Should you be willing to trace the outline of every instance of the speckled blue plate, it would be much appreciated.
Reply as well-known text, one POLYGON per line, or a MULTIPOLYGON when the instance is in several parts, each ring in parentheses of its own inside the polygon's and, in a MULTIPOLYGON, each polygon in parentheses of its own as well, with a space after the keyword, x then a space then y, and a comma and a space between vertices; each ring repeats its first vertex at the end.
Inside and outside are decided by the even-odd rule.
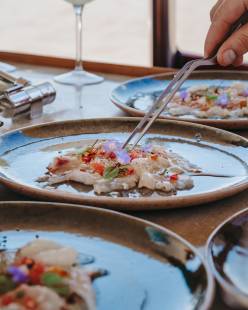
POLYGON ((248 208, 234 215, 223 223, 213 232, 208 241, 207 252, 208 261, 218 282, 222 288, 224 296, 223 300, 230 306, 241 309, 248 309, 248 208))
MULTIPOLYGON (((170 80, 172 80, 174 75, 170 73, 155 75, 128 81, 120 85, 114 89, 111 95, 111 99, 114 104, 122 110, 133 116, 144 116, 149 108, 159 95, 167 86, 170 80)), ((217 85, 227 86, 234 82, 241 81, 248 81, 248 73, 241 71, 219 71, 213 70, 211 71, 199 71, 195 72, 191 75, 190 79, 185 82, 182 87, 185 88, 195 85, 208 85, 210 86, 217 85)), ((195 117, 191 115, 180 116, 178 117, 173 117, 166 113, 166 110, 161 116, 161 118, 167 118, 187 121, 204 124, 216 127, 230 129, 241 129, 248 128, 248 118, 234 118, 224 119, 212 118, 204 119, 195 117)))
POLYGON ((60 151, 65 152, 77 147, 81 147, 91 144, 96 140, 113 139, 124 141, 137 124, 140 119, 124 118, 72 120, 32 126, 14 131, 0 136, 0 182, 12 189, 26 195, 48 201, 55 201, 93 205, 120 210, 149 210, 164 209, 197 205, 221 199, 235 194, 248 188, 248 158, 247 154, 248 140, 240 136, 215 128, 190 123, 167 120, 157 120, 141 142, 146 143, 159 144, 167 149, 175 152, 200 167, 208 175, 200 176, 192 176, 194 187, 188 190, 184 190, 169 194, 161 192, 135 188, 125 191, 119 191, 98 195, 94 192, 92 187, 73 182, 66 182, 53 187, 47 187, 42 183, 37 183, 37 178, 45 174, 47 166, 60 151), (214 177, 208 174, 212 173, 228 177, 214 177))
POLYGON ((81 264, 90 269, 105 269, 109 273, 104 277, 95 280, 94 287, 96 292, 97 310, 197 310, 207 310, 211 304, 214 290, 213 279, 202 259, 192 246, 175 234, 152 223, 114 212, 95 208, 49 203, 25 202, 0 202, 0 249, 13 251, 36 238, 42 238, 52 240, 75 248, 83 259, 81 264), (92 257, 86 264, 85 257, 92 257))

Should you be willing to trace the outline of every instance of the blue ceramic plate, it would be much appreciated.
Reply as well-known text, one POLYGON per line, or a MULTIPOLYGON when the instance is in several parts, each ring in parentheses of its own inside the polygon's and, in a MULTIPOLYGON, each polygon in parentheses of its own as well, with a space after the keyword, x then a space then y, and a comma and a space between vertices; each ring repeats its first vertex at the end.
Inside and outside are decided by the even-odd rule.
POLYGON ((208 310, 212 301, 214 286, 212 277, 202 259, 192 246, 175 234, 154 224, 125 215, 100 209, 60 204, 27 202, 11 203, 0 203, 0 249, 13 251, 36 238, 48 239, 75 248, 80 254, 81 264, 90 269, 103 269, 107 270, 107 275, 94 281, 94 287, 96 292, 97 310, 194 310, 208 310))
POLYGON ((124 142, 127 137, 137 124, 139 119, 131 118, 112 118, 110 119, 93 119, 69 121, 65 121, 33 126, 8 133, 0 136, 0 182, 20 193, 43 200, 94 205, 119 210, 151 210, 183 207, 205 203, 228 197, 246 189, 248 185, 248 168, 247 155, 248 141, 244 138, 222 130, 196 124, 166 120, 160 120, 155 123, 142 141, 142 143, 158 144, 184 157, 201 168, 206 175, 200 176, 192 176, 194 187, 188 190, 179 191, 168 195, 161 192, 134 188, 127 191, 115 191, 110 193, 98 195, 94 192, 92 187, 73 182, 60 183, 55 187, 47 187, 42 183, 37 183, 37 178, 45 174, 47 166, 58 153, 91 144, 98 139, 116 139, 124 142), (211 176, 218 173, 219 177, 211 176))
MULTIPOLYGON (((111 95, 111 99, 114 104, 122 110, 133 116, 143 116, 156 99, 166 87, 174 75, 170 73, 155 75, 128 81, 120 85, 114 89, 111 95)), ((190 76, 192 77, 183 84, 182 88, 187 88, 196 85, 207 85, 211 86, 216 85, 228 86, 234 82, 241 81, 248 81, 248 73, 240 71, 197 71, 190 76)), ((187 121, 199 123, 221 128, 236 129, 248 128, 248 118, 239 118, 221 119, 215 118, 201 119, 188 115, 177 117, 170 117, 165 111, 161 116, 161 118, 167 118, 187 121)))
POLYGON ((207 255, 209 263, 217 280, 221 286, 223 291, 224 297, 223 299, 228 305, 244 309, 248 309, 248 209, 246 209, 233 216, 218 227, 209 238, 207 250, 207 255))

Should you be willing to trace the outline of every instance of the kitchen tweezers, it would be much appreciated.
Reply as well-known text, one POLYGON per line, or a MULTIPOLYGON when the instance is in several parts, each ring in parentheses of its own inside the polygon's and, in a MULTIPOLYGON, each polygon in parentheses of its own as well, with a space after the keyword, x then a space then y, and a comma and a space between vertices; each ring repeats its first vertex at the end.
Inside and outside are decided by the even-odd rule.
POLYGON ((154 103, 150 109, 139 123, 125 142, 122 146, 124 149, 133 139, 137 134, 135 141, 130 145, 133 149, 147 132, 154 122, 161 114, 188 77, 190 76, 193 71, 199 67, 204 66, 211 66, 217 64, 217 54, 219 49, 222 45, 233 33, 239 29, 248 22, 248 10, 236 21, 225 36, 223 40, 219 43, 208 58, 196 60, 193 60, 185 64, 178 72, 173 79, 162 93, 154 103))

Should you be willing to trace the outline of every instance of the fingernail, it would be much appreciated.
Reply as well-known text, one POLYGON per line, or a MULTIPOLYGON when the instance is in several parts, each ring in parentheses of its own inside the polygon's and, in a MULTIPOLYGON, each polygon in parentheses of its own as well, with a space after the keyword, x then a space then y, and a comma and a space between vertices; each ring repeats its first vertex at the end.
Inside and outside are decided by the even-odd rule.
POLYGON ((223 54, 223 61, 225 64, 226 65, 230 65, 236 60, 237 56, 237 54, 233 51, 235 50, 229 49, 231 50, 226 50, 223 54))

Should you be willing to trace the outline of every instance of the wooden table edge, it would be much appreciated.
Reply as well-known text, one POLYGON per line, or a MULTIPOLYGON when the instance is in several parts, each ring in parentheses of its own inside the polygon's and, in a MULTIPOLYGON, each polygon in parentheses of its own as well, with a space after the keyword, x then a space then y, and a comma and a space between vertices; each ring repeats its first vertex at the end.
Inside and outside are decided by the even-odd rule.
MULTIPOLYGON (((142 76, 162 73, 166 73, 171 72, 176 70, 172 68, 152 67, 148 67, 116 64, 90 61, 85 61, 83 64, 85 69, 89 71, 93 71, 98 72, 109 74, 123 75, 139 77, 142 76)), ((6 62, 10 62, 41 66, 61 68, 71 69, 74 68, 75 61, 73 59, 47 56, 19 53, 8 52, 0 51, 0 61, 6 62)))

